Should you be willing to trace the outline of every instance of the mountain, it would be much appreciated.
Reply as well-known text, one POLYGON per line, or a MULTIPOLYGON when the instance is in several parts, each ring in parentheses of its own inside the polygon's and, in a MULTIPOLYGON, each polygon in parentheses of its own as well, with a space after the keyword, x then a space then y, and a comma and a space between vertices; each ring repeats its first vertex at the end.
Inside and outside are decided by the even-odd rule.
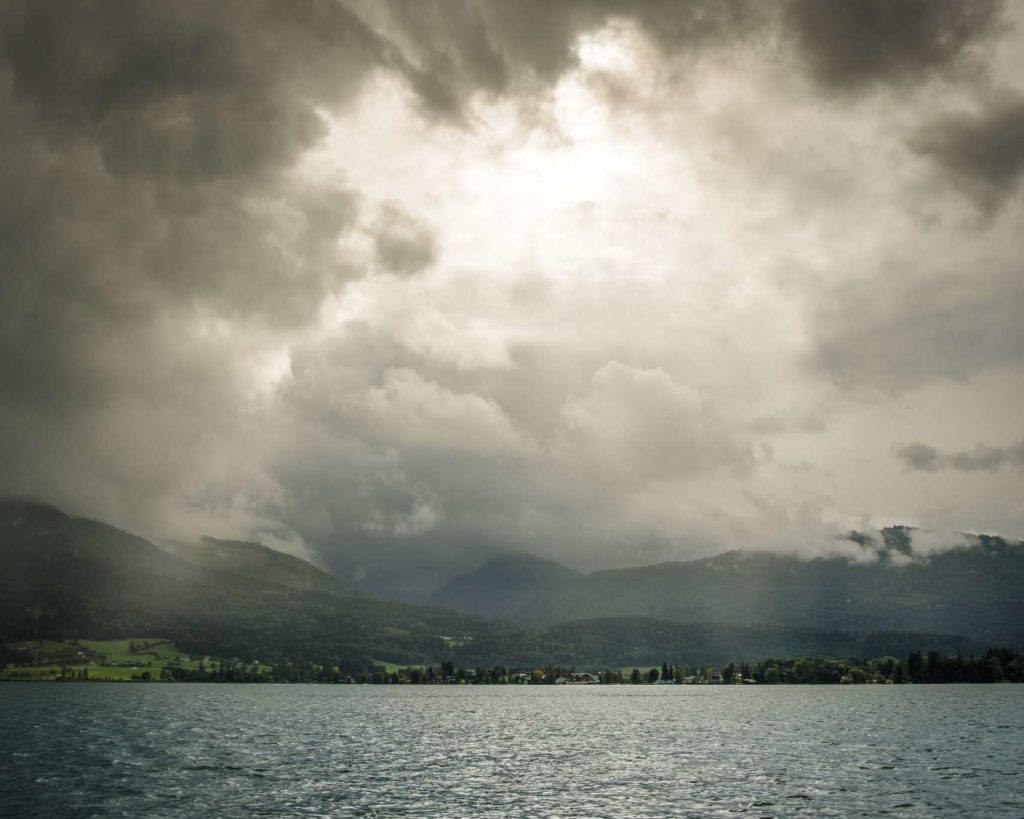
POLYGON ((583 574, 550 560, 543 559, 528 553, 520 553, 494 558, 475 570, 457 578, 434 595, 433 602, 471 614, 504 619, 532 608, 544 592, 565 589, 584 578, 583 574))
MULTIPOLYGON (((845 658, 907 653, 911 650, 980 653, 983 641, 1001 642, 996 625, 1012 636, 1022 627, 1008 596, 1020 593, 1019 547, 987 541, 981 551, 955 555, 968 578, 956 580, 953 567, 903 590, 891 606, 905 605, 912 614, 919 600, 949 599, 958 588, 964 600, 952 613, 965 619, 957 625, 978 629, 981 615, 988 611, 990 631, 974 640, 935 632, 967 633, 963 628, 921 628, 917 634, 889 627, 840 628, 833 613, 861 610, 861 581, 850 565, 735 553, 708 560, 585 575, 530 555, 510 555, 477 569, 447 589, 446 602, 484 609, 489 602, 501 613, 540 619, 566 613, 561 622, 527 626, 485 620, 451 610, 372 599, 311 565, 253 543, 205 539, 202 543, 171 546, 173 553, 101 522, 72 517, 42 503, 0 502, 0 643, 34 639, 122 639, 150 635, 166 638, 190 653, 273 662, 281 660, 328 662, 348 671, 365 670, 377 662, 438 664, 448 659, 466 667, 563 665, 596 668, 667 662, 701 664, 807 654, 845 658), (689 620, 638 615, 641 605, 689 620), (992 595, 987 609, 979 597, 987 587, 992 595), (983 575, 978 560, 992 562, 983 575)), ((883 587, 876 597, 881 607, 893 589, 883 587)), ((932 619, 953 622, 942 607, 932 619)), ((912 622, 911 615, 893 616, 891 622, 912 622)), ((861 625, 871 618, 846 618, 861 625)))
POLYGON ((50 506, 36 503, 8 502, 0 504, 0 640, 88 637, 103 639, 159 634, 190 652, 245 658, 332 658, 338 666, 365 667, 375 660, 419 662, 447 654, 452 636, 487 633, 488 626, 456 612, 375 600, 354 594, 342 583, 286 555, 269 555, 258 545, 217 543, 185 550, 200 562, 191 562, 164 551, 143 539, 99 522, 69 516, 50 506))
POLYGON ((249 578, 255 580, 278 584, 294 590, 319 591, 341 597, 364 596, 349 584, 301 559, 269 548, 259 543, 203 537, 199 543, 172 541, 163 545, 163 549, 173 555, 196 565, 249 578))
POLYGON ((548 568, 543 586, 533 587, 529 576, 514 574, 502 585, 500 565, 486 565, 449 585, 458 592, 444 597, 450 607, 536 626, 599 618, 641 616, 676 622, 709 622, 742 626, 755 624, 833 630, 856 634, 879 630, 961 634, 976 640, 1017 647, 1024 647, 1024 544, 981 535, 973 545, 919 558, 908 552, 906 530, 888 529, 874 561, 855 563, 843 558, 804 559, 776 554, 734 551, 709 558, 587 574, 563 574, 565 582, 552 582, 559 574, 548 568), (488 608, 489 592, 497 586, 503 591, 501 601, 488 608))

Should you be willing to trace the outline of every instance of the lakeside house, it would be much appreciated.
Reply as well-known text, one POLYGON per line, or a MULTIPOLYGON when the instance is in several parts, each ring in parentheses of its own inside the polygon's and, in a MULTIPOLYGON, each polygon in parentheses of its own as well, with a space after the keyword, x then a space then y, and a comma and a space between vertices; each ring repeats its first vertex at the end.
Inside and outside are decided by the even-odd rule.
POLYGON ((556 678, 556 684, 589 685, 600 684, 601 680, 599 676, 590 672, 570 672, 568 676, 556 678))

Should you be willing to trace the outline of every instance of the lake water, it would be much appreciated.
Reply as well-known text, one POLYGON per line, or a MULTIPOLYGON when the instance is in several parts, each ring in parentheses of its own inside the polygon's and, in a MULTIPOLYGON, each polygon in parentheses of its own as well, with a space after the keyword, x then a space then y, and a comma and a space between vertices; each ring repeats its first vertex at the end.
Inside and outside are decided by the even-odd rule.
POLYGON ((1024 686, 698 687, 482 687, 63 684, 0 684, 0 815, 15 817, 158 817, 339 816, 490 817, 860 816, 1024 816, 1024 686))

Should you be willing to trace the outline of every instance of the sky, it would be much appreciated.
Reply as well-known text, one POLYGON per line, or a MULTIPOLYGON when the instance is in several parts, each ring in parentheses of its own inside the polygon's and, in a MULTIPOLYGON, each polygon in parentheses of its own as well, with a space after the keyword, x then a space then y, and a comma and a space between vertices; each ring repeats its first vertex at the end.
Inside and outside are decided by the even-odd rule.
POLYGON ((16 2, 0 3, 0 494, 44 500, 159 540, 207 535, 261 541, 394 593, 430 586, 494 553, 524 550, 587 570, 703 556, 735 547, 826 555, 842 533, 904 523, 936 533, 986 532, 1024 538, 1024 238, 1024 2, 895 0, 422 2, 16 2))

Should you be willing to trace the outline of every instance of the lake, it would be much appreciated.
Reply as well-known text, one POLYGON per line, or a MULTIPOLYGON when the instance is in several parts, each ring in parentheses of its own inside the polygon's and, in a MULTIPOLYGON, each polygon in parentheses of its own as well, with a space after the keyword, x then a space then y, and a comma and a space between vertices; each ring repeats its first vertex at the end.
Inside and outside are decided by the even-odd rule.
POLYGON ((1024 816, 1024 686, 697 687, 647 686, 567 687, 285 686, 24 683, 0 686, 0 815, 14 817, 135 817, 362 816, 459 817, 894 816, 1024 816))

